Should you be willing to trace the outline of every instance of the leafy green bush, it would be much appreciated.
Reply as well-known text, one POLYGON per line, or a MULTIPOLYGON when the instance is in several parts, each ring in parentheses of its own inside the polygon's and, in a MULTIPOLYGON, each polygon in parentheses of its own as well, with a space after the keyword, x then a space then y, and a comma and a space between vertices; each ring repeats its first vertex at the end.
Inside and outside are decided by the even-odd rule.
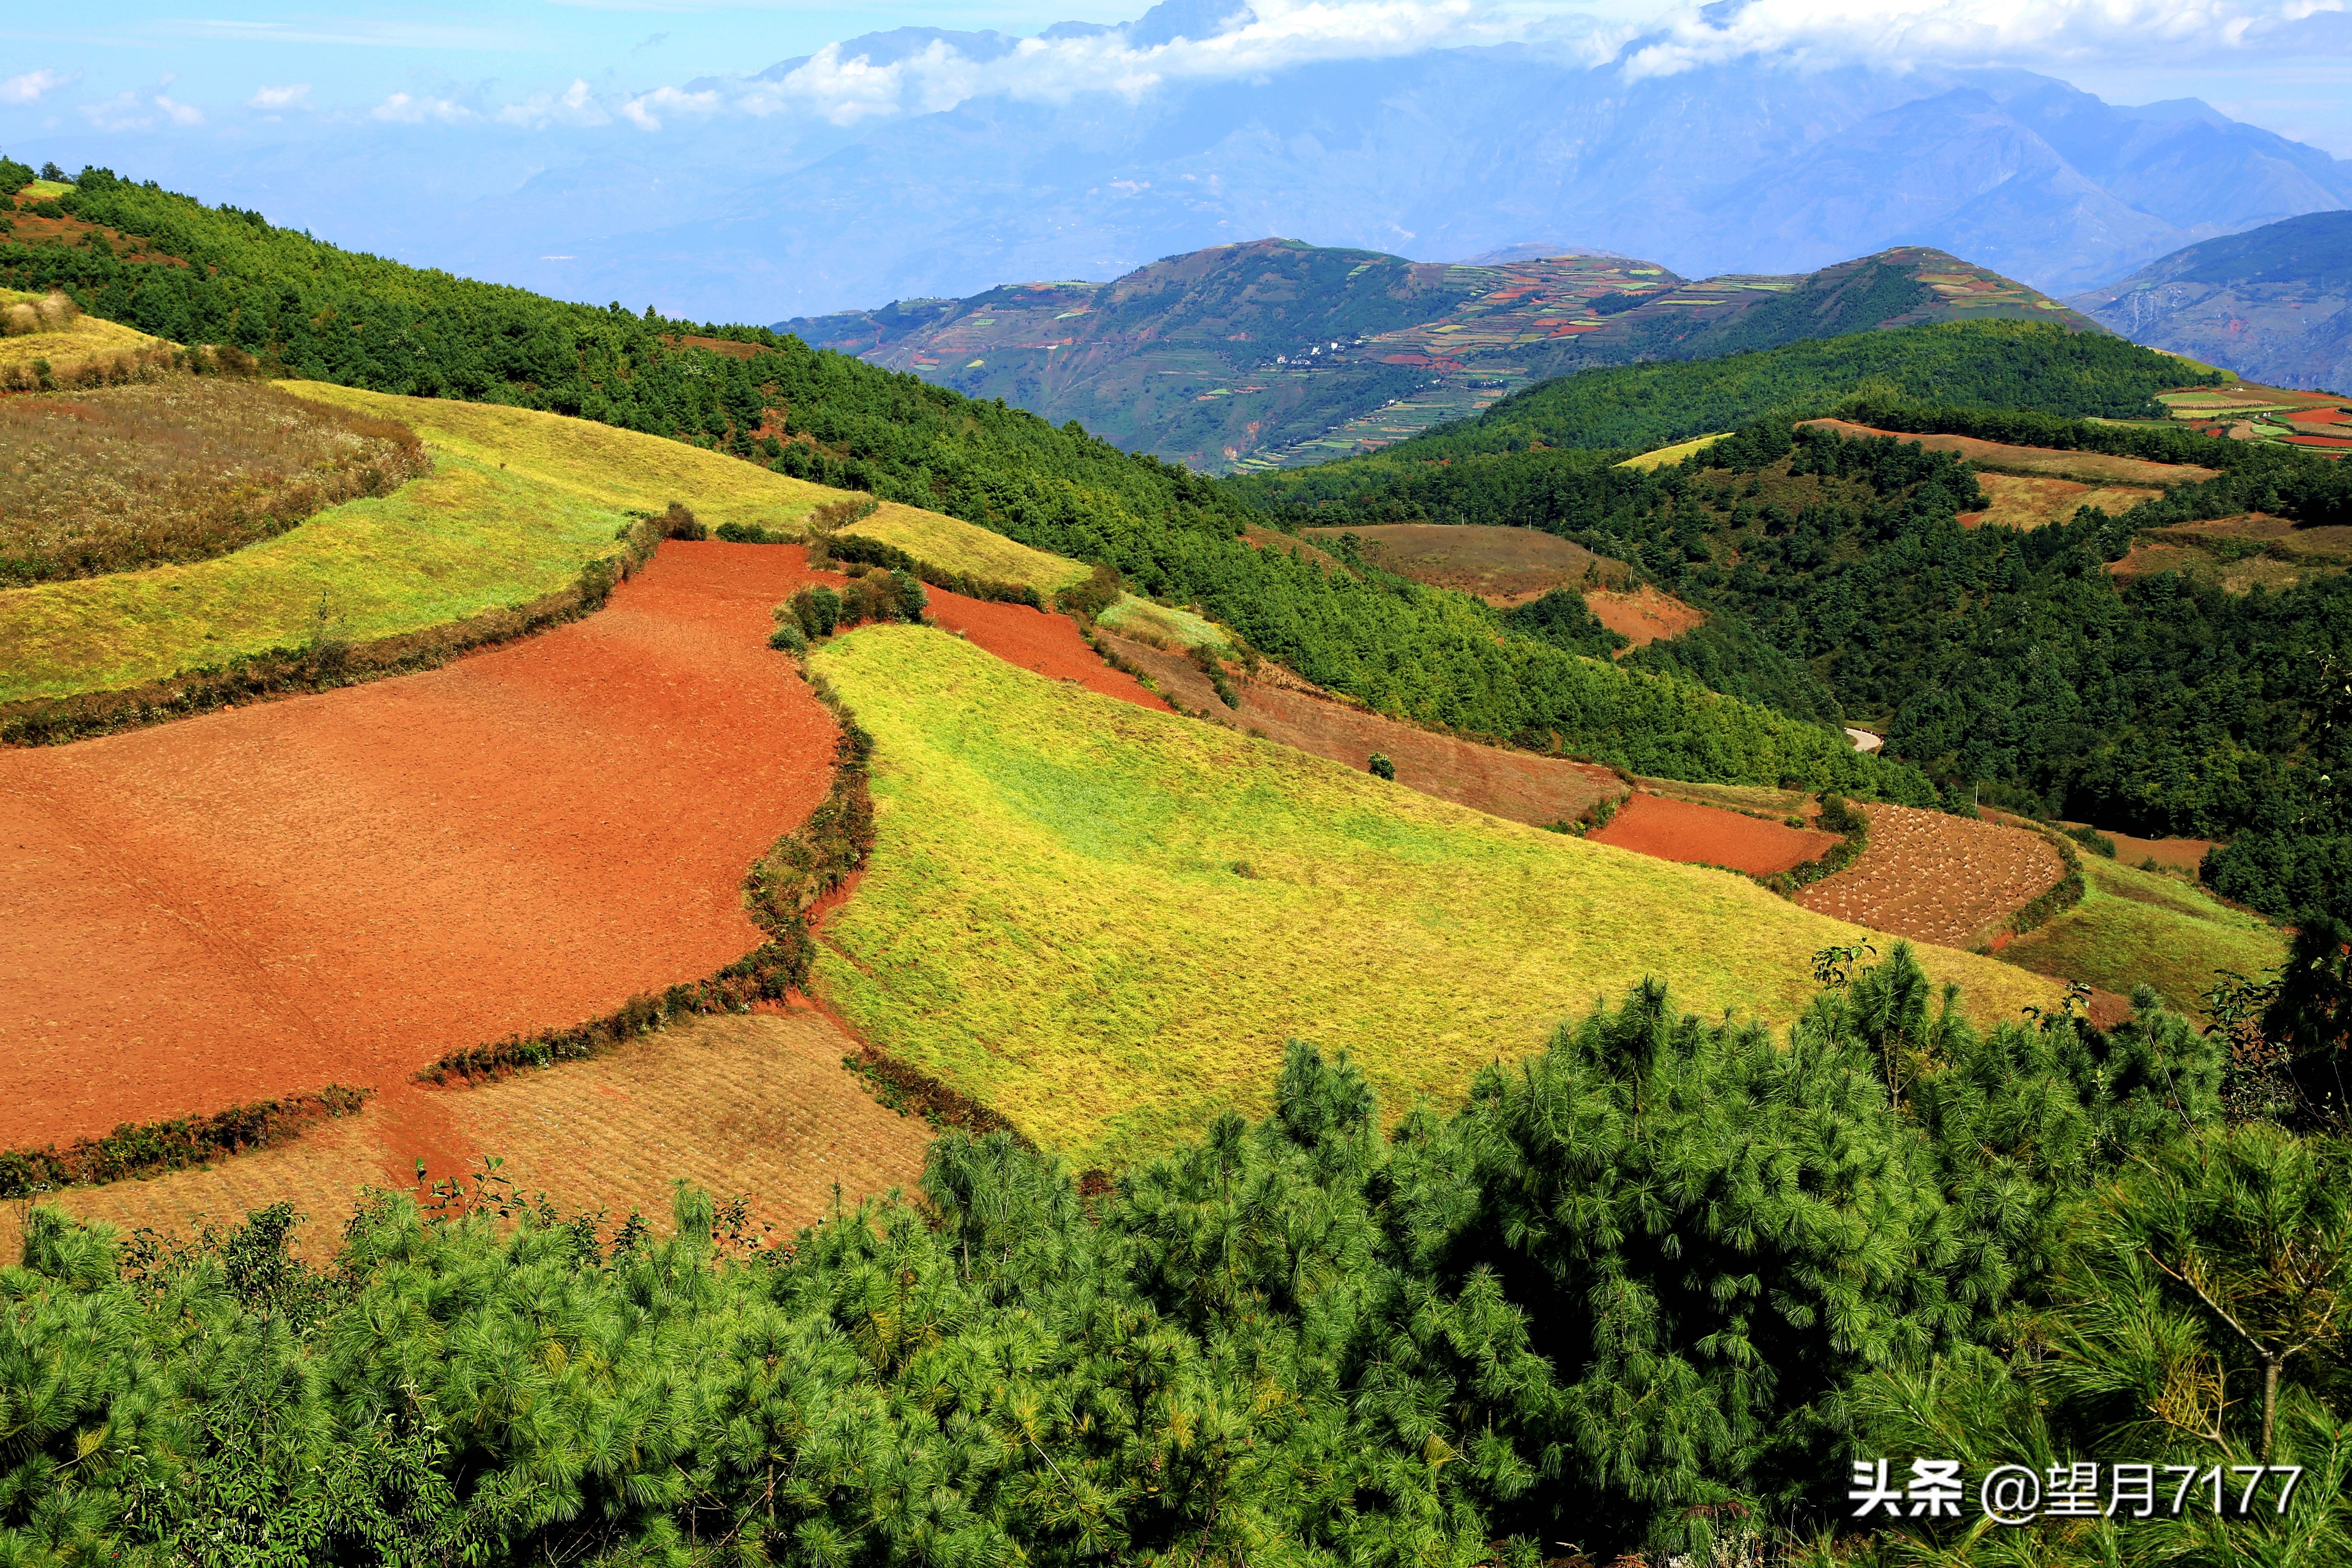
POLYGON ((1384 753, 1375 752, 1370 755, 1367 765, 1368 771, 1374 776, 1391 782, 1395 779, 1395 769, 1392 761, 1384 753))

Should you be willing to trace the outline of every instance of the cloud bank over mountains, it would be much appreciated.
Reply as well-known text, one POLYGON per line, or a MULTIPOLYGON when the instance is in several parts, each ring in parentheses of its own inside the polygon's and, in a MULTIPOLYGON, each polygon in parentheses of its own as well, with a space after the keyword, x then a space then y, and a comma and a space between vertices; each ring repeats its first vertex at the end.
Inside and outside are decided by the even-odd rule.
MULTIPOLYGON (((1898 242, 1937 245, 2053 290, 2100 284, 2182 244, 2305 212, 2352 205, 2352 165, 2189 100, 2119 109, 2042 73, 2074 66, 2206 58, 2352 58, 2352 21, 2336 0, 1732 0, 1637 19, 1486 0, 1169 0, 1123 26, 1062 22, 1032 35, 907 26, 828 45, 763 68, 635 87, 583 73, 520 94, 490 81, 427 81, 347 105, 279 70, 241 102, 199 103, 167 79, 79 102, 59 147, 357 246, 582 299, 626 300, 704 318, 764 320, 1039 277, 1108 277, 1174 251, 1276 234, 1444 260, 1533 241, 1643 254, 1686 273, 1802 270, 1898 242)), ((0 82, 0 100, 60 110, 76 85, 64 62, 0 82)), ((49 142, 16 138, 10 150, 42 158, 49 142)))

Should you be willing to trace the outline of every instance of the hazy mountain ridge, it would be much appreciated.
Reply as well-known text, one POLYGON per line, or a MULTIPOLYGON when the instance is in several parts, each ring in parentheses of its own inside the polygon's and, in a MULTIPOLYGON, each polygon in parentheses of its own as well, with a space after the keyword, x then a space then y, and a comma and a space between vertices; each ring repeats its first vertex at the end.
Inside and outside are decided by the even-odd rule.
MULTIPOLYGON (((1253 82, 1170 83, 1135 100, 1084 94, 1060 104, 979 96, 941 112, 882 121, 785 173, 751 181, 719 214, 607 241, 541 246, 574 258, 559 265, 515 255, 493 268, 559 292, 602 300, 648 272, 697 275, 708 301, 771 300, 793 312, 879 298, 973 294, 1005 278, 1113 277, 1170 254, 1276 233, 1433 260, 1476 255, 1545 234, 1660 262, 1685 274, 1800 271, 1903 243, 1948 249, 2044 289, 2079 289, 2193 240, 2352 201, 2352 165, 2188 100, 2126 109, 2021 70, 1796 70, 1747 62, 1633 82, 1528 45, 1297 67, 1253 82)), ((916 40, 892 34, 838 46, 899 57, 916 40)))
POLYGON ((2312 214, 2186 247, 2151 263, 2116 283, 2078 295, 2070 303, 2116 331, 2141 342, 2231 369, 2251 380, 2283 386, 2352 392, 2352 210, 2312 214))
POLYGON ((973 397, 999 396, 1057 422, 1073 418, 1116 443, 1210 471, 1297 465, 1375 447, 1481 410, 1513 390, 1587 366, 1717 355, 1878 328, 1964 320, 2025 319, 2101 332, 2094 321, 2009 279, 1929 247, 1902 247, 1799 276, 1745 275, 1686 282, 1658 264, 1588 250, 1480 264, 1424 264, 1378 252, 1267 239, 1169 257, 1110 282, 1068 281, 1003 285, 964 300, 921 300, 774 323, 809 342, 939 382, 973 397))

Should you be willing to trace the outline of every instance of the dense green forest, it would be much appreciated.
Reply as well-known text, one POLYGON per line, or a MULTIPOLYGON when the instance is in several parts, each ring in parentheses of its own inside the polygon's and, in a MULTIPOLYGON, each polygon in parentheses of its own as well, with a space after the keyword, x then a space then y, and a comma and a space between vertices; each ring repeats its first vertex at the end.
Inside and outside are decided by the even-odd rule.
POLYGON ((63 205, 188 265, 130 261, 96 244, 0 245, 0 281, 25 288, 66 288, 88 311, 182 342, 229 342, 302 375, 407 395, 471 398, 549 409, 695 442, 793 474, 944 511, 1049 551, 1114 566, 1140 592, 1202 607, 1309 679, 1390 712, 1675 777, 1770 784, 1784 779, 1916 803, 1933 795, 1916 771, 1853 752, 1833 731, 1645 670, 1621 670, 1535 639, 1510 636, 1481 603, 1381 574, 1332 573, 1241 542, 1250 507, 1209 480, 995 402, 982 402, 760 329, 707 327, 573 304, 341 250, 262 219, 87 169, 63 205), (675 344, 679 336, 715 336, 753 350, 746 358, 675 344))
MULTIPOLYGON (((2352 800, 2335 781, 2352 766, 2340 675, 2352 659, 2352 580, 2337 577, 2241 597, 2171 574, 2118 581, 2105 572, 2144 528, 2260 510, 2313 525, 2352 523, 2352 469, 2291 448, 2215 439, 2177 427, 2104 425, 2042 412, 1859 399, 1829 408, 1855 423, 2201 465, 2222 471, 2111 517, 2096 510, 2034 531, 1961 528, 1955 514, 1983 504, 1974 478, 1959 460, 1893 438, 1854 440, 1762 418, 1683 464, 1645 471, 1614 466, 1609 453, 1518 450, 1318 479, 1307 469, 1290 487, 1237 486, 1277 506, 1284 521, 1323 525, 1412 520, 1542 527, 1625 562, 1717 617, 1717 637, 1759 639, 1816 675, 1844 713, 1885 728, 1890 751, 1922 767, 1945 788, 2042 814, 2084 817, 2130 832, 2231 837, 2207 870, 2220 890, 2273 914, 2344 901, 2352 880, 2352 800)), ((1801 690, 1752 654, 1706 663, 1696 643, 1659 644, 1696 679, 1805 714, 1801 690)), ((2113 361, 2114 344, 2050 332, 2026 341, 2081 343, 2113 361)))
POLYGON ((284 1207, 185 1248, 33 1214, 22 1263, 0 1277, 0 1561, 16 1568, 131 1563, 1493 1563, 1756 1561, 1767 1542, 1891 1564, 1967 1549, 1983 1476, 1997 1463, 2305 1466, 2293 1507, 2234 1512, 2239 1491, 2147 1520, 2051 1521, 1981 1542, 2040 1564, 2328 1563, 2352 1552, 2344 1294, 2352 1289, 2352 1175, 2342 1143, 2227 1115, 2223 1045, 2153 1005, 2104 1035, 2063 1016, 1974 1031, 1901 948, 1871 969, 1829 966, 1816 1005, 1789 1031, 1680 1016, 1654 985, 1567 1026, 1534 1058, 1481 1072, 1457 1113, 1407 1107, 1388 1131, 1360 1073, 1294 1042, 1265 1121, 1224 1121, 1097 1198, 1004 1135, 936 1143, 918 1197, 861 1205, 777 1247, 745 1247, 757 1216, 681 1190, 670 1240, 481 1183, 367 1202, 326 1264, 289 1256, 284 1207), (1916 1458, 1962 1465, 1957 1517, 1854 1518, 1852 1476, 1885 1457, 1899 1493, 1916 1458))

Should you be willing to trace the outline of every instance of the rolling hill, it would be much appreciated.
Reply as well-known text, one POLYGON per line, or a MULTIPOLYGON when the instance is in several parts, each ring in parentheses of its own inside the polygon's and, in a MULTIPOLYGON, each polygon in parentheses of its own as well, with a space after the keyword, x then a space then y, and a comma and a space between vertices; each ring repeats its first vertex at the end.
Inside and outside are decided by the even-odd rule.
POLYGON ((2100 332, 2095 323, 2022 285, 1932 248, 1904 247, 1798 276, 1730 276, 1689 282, 1657 264, 1588 250, 1464 264, 1416 264, 1392 255, 1267 239, 1171 256, 1111 281, 1009 284, 966 300, 903 300, 880 309, 776 322, 774 330, 982 398, 999 396, 1055 422, 1073 419, 1114 443, 1213 473, 1327 462, 1475 414, 1514 391, 1587 367, 1662 359, 1697 359, 1864 331, 1959 321, 2024 320, 2100 332))
POLYGON ((2352 210, 2314 213, 2188 246, 2141 268, 2120 280, 2072 297, 2070 305, 2137 342, 2224 367, 2252 381, 2352 395, 2352 210))

